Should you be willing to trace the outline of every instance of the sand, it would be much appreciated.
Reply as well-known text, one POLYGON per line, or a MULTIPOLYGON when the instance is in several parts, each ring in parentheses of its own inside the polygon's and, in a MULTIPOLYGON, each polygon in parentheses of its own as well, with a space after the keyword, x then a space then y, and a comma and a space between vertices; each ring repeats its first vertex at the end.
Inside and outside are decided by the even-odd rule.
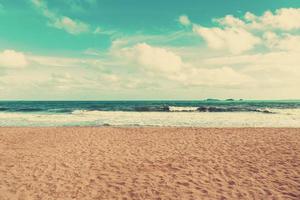
POLYGON ((300 129, 247 128, 237 129, 210 128, 206 129, 197 128, 79 128, 0 128, 0 199, 59 199, 63 200, 74 199, 179 199, 187 200, 193 199, 300 199, 300 129))

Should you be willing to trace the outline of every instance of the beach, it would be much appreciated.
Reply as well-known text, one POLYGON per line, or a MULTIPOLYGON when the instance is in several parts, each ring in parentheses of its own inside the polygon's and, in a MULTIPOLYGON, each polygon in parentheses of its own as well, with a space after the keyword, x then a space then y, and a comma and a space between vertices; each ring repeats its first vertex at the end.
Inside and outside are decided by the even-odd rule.
POLYGON ((46 128, 20 127, 1 127, 0 132, 0 199, 59 199, 63 200, 76 199, 199 199, 300 199, 300 128, 200 128, 134 127, 130 128, 116 127, 50 127, 46 128))

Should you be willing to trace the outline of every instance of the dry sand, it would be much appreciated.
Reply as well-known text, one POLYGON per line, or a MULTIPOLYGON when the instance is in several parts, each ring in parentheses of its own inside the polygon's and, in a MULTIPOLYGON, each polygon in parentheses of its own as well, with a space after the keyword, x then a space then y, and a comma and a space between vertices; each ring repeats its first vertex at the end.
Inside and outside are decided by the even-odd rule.
POLYGON ((0 199, 60 199, 64 200, 73 199, 206 199, 300 199, 300 129, 245 128, 239 129, 232 129, 170 128, 75 128, 0 128, 0 199))

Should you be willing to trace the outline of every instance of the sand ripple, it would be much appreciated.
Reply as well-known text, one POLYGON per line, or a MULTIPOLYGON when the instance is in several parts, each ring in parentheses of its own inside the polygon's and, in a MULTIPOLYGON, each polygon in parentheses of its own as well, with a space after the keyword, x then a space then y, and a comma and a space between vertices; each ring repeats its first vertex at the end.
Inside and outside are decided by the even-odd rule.
POLYGON ((202 199, 300 199, 300 129, 253 129, 249 128, 237 129, 161 128, 0 128, 0 199, 59 199, 63 200, 76 199, 202 199))

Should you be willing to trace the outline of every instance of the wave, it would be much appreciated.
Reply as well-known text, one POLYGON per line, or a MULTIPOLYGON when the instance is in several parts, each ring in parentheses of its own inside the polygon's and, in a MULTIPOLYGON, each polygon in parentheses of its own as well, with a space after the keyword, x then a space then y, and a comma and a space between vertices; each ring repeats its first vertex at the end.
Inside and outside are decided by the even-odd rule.
POLYGON ((5 111, 9 110, 9 108, 0 107, 0 111, 5 111))
POLYGON ((38 112, 43 111, 43 109, 37 108, 20 108, 18 109, 13 110, 16 112, 38 112))
MULTIPOLYGON (((232 113, 228 112, 221 112, 217 114, 212 113, 208 114, 203 112, 196 111, 164 112, 139 112, 117 111, 99 111, 79 110, 75 110, 71 113, 34 113, 0 112, 0 126, 188 126, 211 127, 299 127, 300 113, 300 109, 292 110, 273 110, 277 113, 268 116, 261 114, 263 110, 256 112, 236 112, 232 113)), ((187 110, 186 108, 182 110, 187 110)))
POLYGON ((9 112, 39 112, 44 111, 43 109, 39 108, 12 108, 0 107, 0 111, 9 112))
POLYGON ((55 113, 72 113, 73 111, 73 109, 50 109, 45 111, 48 111, 46 112, 55 113))
POLYGON ((273 114, 277 112, 272 111, 269 109, 262 109, 247 107, 221 107, 209 106, 193 107, 173 106, 154 107, 148 106, 149 107, 144 106, 146 107, 135 107, 130 109, 124 110, 113 110, 109 111, 105 110, 98 110, 100 109, 94 110, 80 110, 67 111, 73 114, 81 114, 85 113, 94 114, 101 112, 153 112, 255 112, 269 114, 273 114))
POLYGON ((132 111, 143 112, 160 112, 169 111, 169 106, 140 106, 138 107, 134 107, 132 111))
POLYGON ((217 107, 211 106, 207 107, 203 106, 202 107, 198 107, 197 111, 202 112, 257 112, 269 114, 275 113, 267 109, 260 109, 248 107, 217 107))
POLYGON ((266 109, 261 109, 249 107, 232 107, 228 106, 224 107, 210 106, 202 106, 198 107, 196 106, 192 107, 176 106, 164 106, 162 107, 135 107, 134 110, 129 110, 131 111, 144 112, 256 112, 269 114, 276 113, 266 109))
POLYGON ((168 109, 168 111, 173 112, 194 112, 198 111, 198 107, 181 107, 173 106, 169 106, 168 109))

